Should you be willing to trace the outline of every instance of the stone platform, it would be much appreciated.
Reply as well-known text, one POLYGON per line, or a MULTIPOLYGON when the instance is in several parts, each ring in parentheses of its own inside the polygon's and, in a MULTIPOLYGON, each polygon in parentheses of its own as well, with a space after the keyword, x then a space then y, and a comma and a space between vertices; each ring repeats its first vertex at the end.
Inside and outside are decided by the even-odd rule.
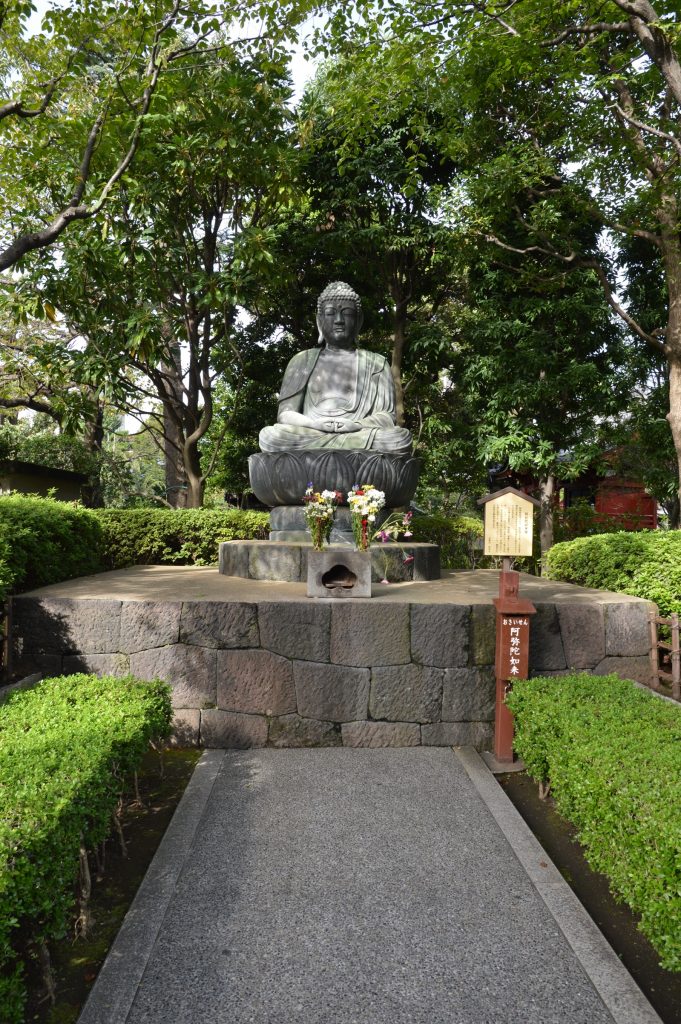
MULTIPOLYGON (((494 705, 495 614, 492 599, 498 592, 498 572, 489 570, 448 574, 436 581, 374 584, 372 601, 340 602, 333 599, 307 599, 304 584, 243 579, 221 575, 212 567, 141 566, 48 586, 13 599, 13 644, 15 669, 23 673, 41 671, 48 675, 85 671, 167 679, 172 688, 177 741, 209 747, 236 747, 473 745, 480 749, 491 748, 494 705)), ((557 674, 573 668, 648 680, 648 603, 629 596, 587 589, 522 575, 521 594, 535 603, 530 654, 531 674, 557 674)))
MULTIPOLYGON (((313 550, 311 542, 266 540, 262 541, 231 541, 221 543, 219 547, 219 572, 225 576, 264 581, 303 582, 307 580, 309 552, 313 550)), ((413 581, 436 581, 440 579, 440 553, 438 545, 425 543, 400 543, 387 542, 382 544, 372 544, 369 550, 372 566, 372 580, 376 583, 386 579, 391 583, 413 581)))

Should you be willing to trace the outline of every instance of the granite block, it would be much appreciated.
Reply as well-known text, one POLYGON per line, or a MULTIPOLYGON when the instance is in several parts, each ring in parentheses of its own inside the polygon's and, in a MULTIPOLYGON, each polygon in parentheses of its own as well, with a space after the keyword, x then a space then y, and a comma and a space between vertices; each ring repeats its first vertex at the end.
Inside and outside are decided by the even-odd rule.
POLYGON ((470 663, 477 665, 493 665, 495 661, 496 635, 496 611, 493 605, 473 605, 471 609, 470 626, 470 663))
POLYGON ((441 569, 440 550, 437 545, 430 545, 424 544, 413 548, 414 562, 412 567, 414 581, 438 580, 441 576, 441 569))
POLYGON ((652 671, 649 656, 629 657, 617 657, 611 656, 605 658, 592 670, 595 675, 606 675, 614 673, 624 679, 633 680, 650 687, 652 671))
POLYGON ((368 669, 300 661, 294 661, 293 666, 298 708, 299 713, 302 717, 336 722, 347 722, 367 718, 370 683, 370 673, 368 669))
POLYGON ((180 629, 180 642, 206 647, 227 648, 249 648, 259 646, 259 637, 256 604, 230 601, 221 602, 194 601, 182 603, 180 629))
POLYGON ((349 602, 332 606, 330 655, 332 663, 340 665, 365 666, 408 664, 411 660, 409 609, 409 604, 394 604, 359 602, 355 603, 349 602))
POLYGON ((169 746, 175 748, 189 748, 198 746, 200 738, 200 725, 201 711, 197 709, 178 709, 174 712, 172 724, 172 732, 168 742, 169 746))
POLYGON ((219 545, 219 572, 223 575, 244 578, 249 578, 249 547, 246 541, 226 541, 219 545))
POLYGON ((452 668, 446 670, 443 689, 442 716, 443 722, 468 722, 492 719, 494 717, 496 684, 493 668, 452 668))
POLYGON ((411 651, 413 660, 420 664, 443 668, 468 665, 469 652, 469 630, 470 608, 464 605, 423 605, 413 604, 411 608, 411 651))
POLYGON ((264 580, 298 582, 303 578, 301 574, 301 547, 267 541, 259 544, 252 542, 249 547, 249 575, 251 579, 264 580))
POLYGON ((367 747, 371 748, 388 747, 408 747, 419 746, 421 742, 420 731, 420 726, 413 723, 403 723, 356 721, 341 725, 343 746, 350 747, 367 747))
POLYGON ((341 735, 338 726, 331 722, 303 718, 295 714, 291 714, 271 719, 269 730, 269 744, 278 748, 324 747, 341 745, 341 735))
POLYGON ((180 638, 180 624, 181 602, 131 601, 123 601, 121 609, 120 649, 123 653, 130 654, 145 650, 177 643, 180 638))
POLYGON ((647 602, 632 601, 607 605, 605 611, 606 635, 606 656, 623 657, 631 657, 644 656, 649 653, 650 647, 649 618, 652 605, 647 602))
POLYGON ((37 672, 46 678, 61 675, 63 671, 63 657, 61 653, 45 652, 36 652, 24 647, 22 639, 18 638, 13 644, 12 663, 13 670, 20 675, 24 675, 37 672))
POLYGON ((145 680, 161 679, 171 684, 173 708, 199 708, 215 706, 217 694, 216 675, 216 650, 177 644, 170 646, 137 653, 130 656, 130 670, 133 675, 145 680))
POLYGON ((253 747, 263 747, 267 745, 268 723, 265 717, 233 713, 217 709, 201 711, 200 740, 203 747, 210 748, 233 749, 245 749, 253 747))
POLYGON ((414 567, 416 560, 404 562, 407 552, 393 543, 388 542, 372 545, 370 551, 372 580, 377 583, 387 580, 389 583, 411 581, 414 577, 414 567))
POLYGON ((605 620, 603 606, 595 603, 581 604, 572 604, 556 605, 566 661, 569 668, 591 669, 605 657, 605 620))
POLYGON ((86 673, 100 676, 109 675, 116 677, 121 677, 130 673, 129 657, 123 654, 81 654, 64 656, 62 662, 62 670, 64 674, 86 673))
POLYGON ((261 602, 258 607, 258 618, 260 630, 260 642, 263 648, 284 656, 301 660, 320 662, 329 661, 331 611, 329 606, 307 601, 289 602, 261 602))
POLYGON ((490 722, 442 722, 421 726, 422 746, 473 746, 479 750, 492 749, 494 737, 494 724, 490 722))
POLYGON ((255 649, 251 650, 222 650, 217 652, 217 706, 222 710, 252 714, 281 715, 296 712, 296 699, 291 661, 265 650, 255 649))
POLYGON ((16 638, 24 641, 24 648, 30 647, 33 653, 89 653, 98 654, 117 653, 120 649, 120 621, 121 601, 65 598, 24 597, 13 599, 13 631, 16 638))
POLYGON ((534 671, 549 670, 559 670, 567 667, 556 606, 552 604, 536 604, 536 614, 530 617, 530 641, 529 662, 530 668, 534 671))
POLYGON ((376 667, 372 670, 369 709, 371 717, 376 720, 381 719, 400 722, 433 722, 440 719, 444 670, 425 667, 419 665, 411 665, 376 667))

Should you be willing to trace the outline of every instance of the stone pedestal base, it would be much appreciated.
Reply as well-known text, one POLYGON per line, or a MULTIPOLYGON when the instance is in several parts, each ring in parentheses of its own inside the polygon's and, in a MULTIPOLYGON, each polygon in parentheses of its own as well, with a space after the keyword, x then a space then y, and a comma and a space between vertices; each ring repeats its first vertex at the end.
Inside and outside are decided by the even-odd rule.
POLYGON ((370 451, 351 451, 324 449, 297 452, 257 453, 249 457, 249 475, 252 489, 259 500, 269 507, 300 505, 310 481, 316 490, 337 490, 345 494, 355 485, 369 483, 385 493, 387 506, 394 508, 408 505, 415 493, 421 469, 421 460, 410 455, 399 456, 370 451))
MULTIPOLYGON (((220 543, 219 554, 219 570, 221 574, 249 579, 295 582, 305 582, 308 577, 308 557, 314 550, 311 543, 266 541, 232 541, 220 543)), ((373 581, 377 583, 385 579, 392 582, 436 580, 440 578, 440 552, 438 545, 422 543, 398 544, 388 543, 371 546, 368 553, 373 581)))
MULTIPOLYGON (((286 505, 273 508, 270 514, 270 532, 269 537, 270 541, 285 542, 311 543, 311 538, 306 522, 303 507, 299 505, 295 506, 286 505)), ((354 541, 351 524, 351 514, 349 508, 345 507, 337 508, 334 522, 330 537, 330 544, 341 544, 354 545, 354 541)), ((378 514, 375 529, 379 529, 381 524, 391 513, 393 509, 384 509, 378 514)))
POLYGON ((358 551, 341 546, 331 546, 321 551, 312 550, 308 553, 307 596, 317 598, 370 598, 372 568, 369 553, 358 551))

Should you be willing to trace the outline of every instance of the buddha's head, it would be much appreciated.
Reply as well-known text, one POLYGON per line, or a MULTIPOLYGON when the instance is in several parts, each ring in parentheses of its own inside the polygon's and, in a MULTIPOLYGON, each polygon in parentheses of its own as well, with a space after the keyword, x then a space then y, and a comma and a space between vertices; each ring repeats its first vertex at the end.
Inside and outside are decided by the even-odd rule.
POLYGON ((320 295, 317 304, 317 325, 319 329, 319 344, 325 343, 338 348, 350 348, 354 346, 362 326, 363 316, 360 298, 348 284, 336 281, 329 284, 320 295))

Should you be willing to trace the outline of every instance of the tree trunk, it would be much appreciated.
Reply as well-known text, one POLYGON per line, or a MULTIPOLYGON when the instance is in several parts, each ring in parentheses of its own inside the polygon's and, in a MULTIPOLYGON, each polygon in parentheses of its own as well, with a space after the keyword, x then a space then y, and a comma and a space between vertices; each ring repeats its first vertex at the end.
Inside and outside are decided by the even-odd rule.
MULTIPOLYGON (((670 409, 667 415, 673 437, 677 458, 679 478, 681 482, 681 358, 678 354, 669 352, 669 397, 670 409)), ((678 495, 681 502, 681 488, 678 495)), ((674 527, 678 529, 678 520, 674 527)), ((673 526, 670 521, 670 528, 673 526)))
POLYGON ((95 467, 90 476, 87 484, 82 488, 83 505, 89 508, 104 508, 104 502, 101 478, 101 456, 103 447, 104 433, 103 419, 104 415, 104 406, 100 403, 97 409, 96 417, 89 425, 88 430, 84 439, 89 451, 96 459, 95 467))
POLYGON ((187 489, 186 508, 199 508, 203 506, 205 487, 205 481, 201 473, 200 456, 197 443, 185 445, 184 454, 184 462, 187 478, 187 489))
POLYGON ((555 478, 552 473, 539 480, 540 497, 539 522, 540 548, 542 560, 554 543, 553 518, 553 500, 555 488, 555 478))
POLYGON ((403 297, 396 301, 393 323, 393 342, 391 364, 391 371, 395 389, 395 398, 396 424, 403 427, 405 418, 404 397, 402 378, 403 355, 406 347, 407 309, 407 302, 403 297))
POLYGON ((670 530, 676 530, 680 528, 681 524, 681 503, 678 497, 666 499, 661 503, 667 515, 667 525, 670 530))
POLYGON ((169 362, 162 363, 161 368, 165 375, 164 384, 165 395, 161 396, 163 404, 163 417, 166 501, 174 508, 187 507, 187 481, 183 457, 183 439, 179 419, 182 413, 182 374, 180 344, 175 338, 168 339, 170 358, 169 362))
POLYGON ((664 195, 658 211, 658 216, 662 229, 662 251, 665 265, 668 302, 668 318, 665 341, 669 370, 669 411, 667 415, 674 443, 677 459, 679 491, 679 498, 681 502, 681 242, 678 229, 679 209, 675 197, 671 195, 664 195))

